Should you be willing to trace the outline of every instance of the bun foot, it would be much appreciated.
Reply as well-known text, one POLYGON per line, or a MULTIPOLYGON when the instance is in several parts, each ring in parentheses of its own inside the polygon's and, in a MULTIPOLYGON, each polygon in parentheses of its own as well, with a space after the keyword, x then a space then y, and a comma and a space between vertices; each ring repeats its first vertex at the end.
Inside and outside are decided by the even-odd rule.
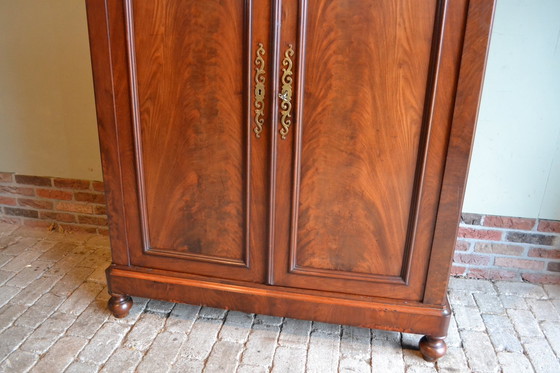
POLYGON ((444 337, 439 337, 425 336, 421 338, 419 344, 419 348, 422 355, 425 360, 429 362, 434 362, 445 355, 447 351, 447 346, 444 340, 444 337))
POLYGON ((133 301, 131 297, 126 295, 112 294, 112 295, 108 302, 108 307, 112 314, 117 318, 123 318, 127 316, 133 304, 133 301))

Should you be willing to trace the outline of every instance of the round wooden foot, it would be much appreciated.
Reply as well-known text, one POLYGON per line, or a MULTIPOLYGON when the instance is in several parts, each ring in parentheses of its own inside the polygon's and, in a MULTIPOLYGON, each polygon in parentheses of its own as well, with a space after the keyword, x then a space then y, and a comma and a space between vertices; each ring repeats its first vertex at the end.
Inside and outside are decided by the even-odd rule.
POLYGON ((116 318, 122 318, 127 316, 133 304, 133 301, 131 297, 126 295, 113 294, 108 302, 108 308, 116 318))
POLYGON ((419 343, 419 348, 422 355, 425 360, 429 362, 433 362, 440 358, 444 356, 447 351, 447 346, 445 342, 443 337, 438 337, 424 336, 419 343))

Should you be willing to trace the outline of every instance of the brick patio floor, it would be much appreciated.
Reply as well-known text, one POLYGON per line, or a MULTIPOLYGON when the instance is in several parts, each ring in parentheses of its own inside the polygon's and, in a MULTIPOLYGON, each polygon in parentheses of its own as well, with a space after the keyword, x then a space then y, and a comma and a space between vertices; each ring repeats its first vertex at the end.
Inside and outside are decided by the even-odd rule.
POLYGON ((560 372, 560 286, 542 286, 525 283, 456 279, 451 280, 449 293, 454 315, 447 340, 449 351, 437 364, 425 363, 416 349, 420 336, 258 315, 136 298, 130 315, 124 319, 114 319, 106 309, 107 294, 104 273, 110 259, 108 239, 98 235, 52 233, 37 229, 0 224, 0 372, 120 372, 132 371, 158 373, 163 372, 372 372, 560 372))

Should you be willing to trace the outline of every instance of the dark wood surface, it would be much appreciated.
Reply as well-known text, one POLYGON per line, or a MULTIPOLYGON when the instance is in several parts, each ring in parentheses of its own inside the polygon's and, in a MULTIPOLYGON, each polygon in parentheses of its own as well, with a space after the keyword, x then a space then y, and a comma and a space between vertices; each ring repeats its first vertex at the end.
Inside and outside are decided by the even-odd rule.
POLYGON ((495 0, 470 0, 468 8, 468 14, 460 67, 460 77, 456 91, 452 125, 445 170, 445 175, 439 205, 437 223, 435 227, 434 240, 428 275, 424 302, 435 304, 441 303, 446 296, 447 287, 465 188, 471 151, 475 130, 488 50, 495 0))
POLYGON ((349 7, 347 1, 335 0, 310 1, 307 11, 307 28, 305 32, 305 59, 299 62, 304 64, 305 79, 300 121, 301 137, 298 142, 300 159, 296 160, 300 175, 296 188, 299 199, 297 207, 296 246, 293 260, 296 267, 400 277, 405 248, 420 138, 423 127, 423 113, 429 69, 436 1, 413 2, 407 1, 361 1, 349 7))
POLYGON ((126 317, 129 313, 133 305, 133 301, 131 297, 127 295, 118 294, 113 292, 111 297, 108 301, 108 307, 111 312, 115 317, 120 318, 126 317))
POLYGON ((445 294, 477 110, 494 1, 480 0, 385 0, 381 1, 317 0, 206 0, 86 0, 104 176, 107 194, 113 262, 108 274, 112 311, 119 316, 125 315, 129 295, 133 295, 298 318, 428 334, 422 351, 428 360, 443 355, 449 314, 445 294), (284 140, 280 134, 283 61, 289 48, 294 49, 291 124, 284 140), (263 45, 264 106, 261 136, 255 137, 255 108, 256 50, 263 45))
POLYGON ((248 35, 244 21, 245 14, 242 2, 236 1, 160 1, 134 2, 133 13, 134 58, 136 71, 138 123, 135 123, 141 155, 140 162, 142 172, 146 230, 148 234, 147 246, 152 250, 214 258, 224 258, 244 263, 245 257, 248 199, 247 201, 248 154, 251 150, 246 141, 248 114, 243 106, 250 91, 246 83, 244 67, 249 63, 244 47, 248 35))
POLYGON ((287 140, 278 140, 276 148, 276 174, 274 210, 274 284, 414 300, 421 300, 423 296, 450 130, 456 83, 458 78, 465 21, 467 0, 422 2, 406 1, 354 2, 334 1, 286 2, 286 12, 298 13, 298 17, 283 19, 280 45, 282 52, 289 44, 296 46, 296 94, 294 126, 287 140))
POLYGON ((379 329, 400 331, 445 337, 451 313, 447 300, 443 305, 426 305, 416 302, 399 301, 394 299, 357 296, 332 292, 317 291, 259 284, 249 284, 243 281, 227 280, 184 274, 174 274, 164 271, 130 267, 112 266, 106 271, 111 280, 110 291, 116 294, 141 292, 144 297, 163 300, 215 307, 246 312, 319 321, 379 329))
MULTIPOLYGON (((102 2, 88 0, 89 18, 98 17, 95 22, 104 22, 111 33, 91 37, 92 51, 96 51, 96 43, 107 42, 111 57, 116 125, 116 139, 106 142, 101 138, 103 152, 114 155, 122 167, 119 175, 112 169, 105 174, 121 180, 120 203, 124 209, 114 213, 109 205, 110 220, 122 220, 127 229, 119 231, 126 239, 116 251, 127 252, 127 263, 154 268, 262 282, 265 276, 266 246, 268 140, 264 136, 257 141, 252 135, 252 83, 254 76, 253 61, 257 42, 268 45, 269 31, 266 15, 271 11, 268 2, 212 1, 156 1, 150 2, 126 0, 102 2), (106 19, 96 12, 105 7, 106 19), (172 35, 188 35, 182 39, 172 35)), ((99 102, 110 100, 104 97, 99 102)), ((111 163, 106 168, 115 168, 111 163)))
POLYGON ((446 354, 447 350, 447 346, 443 338, 427 335, 422 337, 419 343, 419 349, 426 361, 433 362, 442 357, 446 354))

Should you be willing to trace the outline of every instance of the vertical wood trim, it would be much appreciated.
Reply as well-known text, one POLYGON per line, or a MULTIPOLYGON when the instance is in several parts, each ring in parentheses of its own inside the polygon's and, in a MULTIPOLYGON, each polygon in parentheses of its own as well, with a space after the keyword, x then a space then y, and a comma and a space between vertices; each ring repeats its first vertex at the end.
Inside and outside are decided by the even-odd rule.
POLYGON ((275 245, 276 209, 276 193, 277 183, 276 179, 277 171, 278 138, 277 134, 278 122, 278 108, 277 99, 279 92, 279 67, 280 45, 281 32, 282 0, 274 0, 271 12, 271 28, 270 49, 271 53, 270 64, 270 83, 271 87, 270 104, 270 142, 271 146, 270 153, 270 180, 269 207, 268 226, 269 224, 268 244, 267 285, 274 285, 274 261, 275 257, 274 253, 275 245))
POLYGON ((135 47, 134 20, 133 7, 132 0, 124 0, 124 19, 126 30, 126 42, 129 79, 129 89, 131 108, 134 145, 134 154, 137 182, 137 191, 139 195, 138 201, 140 214, 141 232, 141 244, 143 252, 149 251, 149 228, 148 215, 146 210, 144 169, 142 156, 143 154, 141 137, 140 118, 140 113, 138 95, 137 68, 135 47))
POLYGON ((289 272, 293 271, 297 267, 296 258, 296 253, 298 226, 300 191, 301 165, 301 160, 303 133, 303 116, 304 98, 305 76, 305 56, 307 36, 307 16, 308 0, 300 0, 300 5, 298 18, 299 22, 298 38, 296 48, 297 63, 296 74, 294 79, 296 87, 295 104, 295 114, 293 120, 293 125, 295 132, 293 155, 294 162, 293 167, 292 201, 291 212, 289 247, 289 272))
POLYGON ((441 61, 443 39, 445 30, 448 0, 440 0, 437 4, 434 26, 432 47, 425 98, 421 131, 419 139, 419 145, 414 185, 410 211, 410 216, 404 250, 401 277, 408 286, 415 242, 422 201, 425 179, 425 174, 430 143, 430 136, 433 123, 433 120, 441 61))
POLYGON ((112 249, 112 260, 113 264, 130 265, 129 249, 122 179, 122 164, 120 155, 116 113, 116 97, 111 51, 109 14, 107 0, 86 0, 86 10, 88 21, 88 26, 97 120, 101 153, 101 159, 105 185, 105 191, 108 207, 107 212, 110 228, 109 232, 112 249))
POLYGON ((472 144, 475 129, 489 43, 495 0, 469 0, 468 13, 454 113, 447 159, 445 167, 443 183, 438 212, 424 298, 424 304, 444 304, 456 237, 458 225, 466 182, 472 144))
POLYGON ((244 233, 245 247, 245 256, 244 261, 247 268, 251 268, 250 244, 251 246, 251 206, 253 202, 251 198, 251 181, 252 173, 251 164, 252 142, 252 119, 251 115, 252 79, 252 69, 253 65, 252 56, 253 51, 252 47, 253 43, 253 29, 252 25, 253 21, 253 0, 245 0, 244 7, 244 23, 245 27, 243 39, 246 59, 244 66, 245 88, 246 93, 244 97, 245 103, 246 134, 245 143, 246 170, 245 187, 245 229, 244 233))

